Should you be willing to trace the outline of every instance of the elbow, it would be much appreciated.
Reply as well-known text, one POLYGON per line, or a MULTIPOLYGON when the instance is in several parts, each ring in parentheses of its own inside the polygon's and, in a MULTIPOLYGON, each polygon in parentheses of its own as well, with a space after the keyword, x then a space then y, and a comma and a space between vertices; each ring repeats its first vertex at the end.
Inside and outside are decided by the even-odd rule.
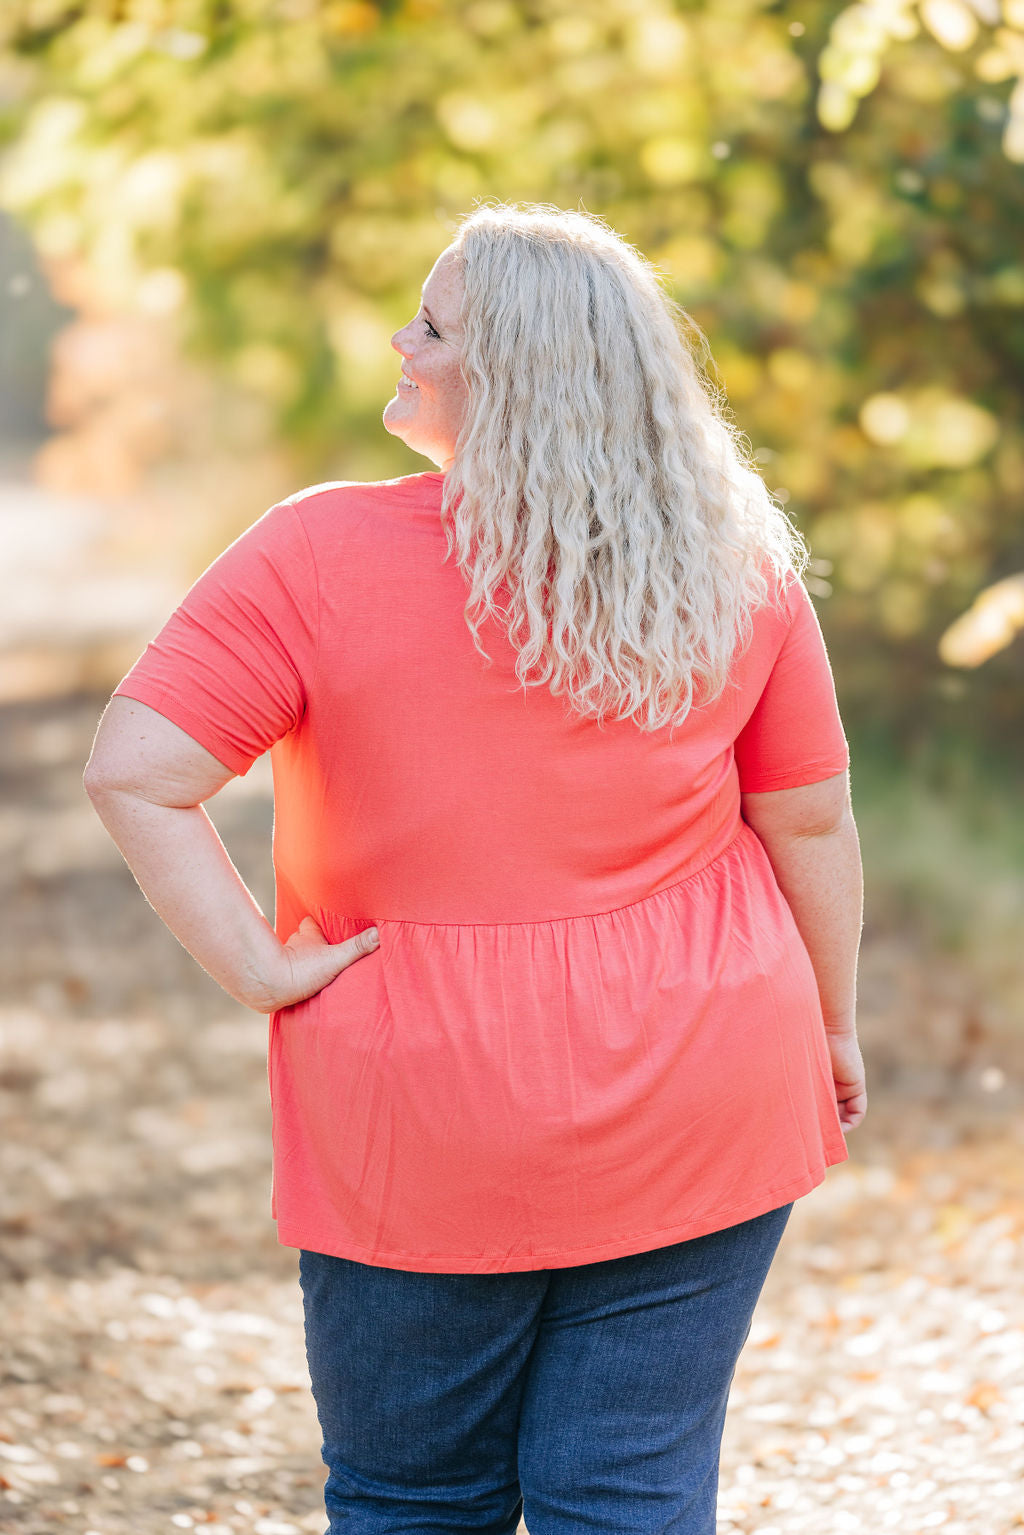
POLYGON ((848 776, 844 773, 820 782, 794 788, 741 796, 741 814, 761 840, 783 840, 796 842, 849 833, 854 823, 848 776))
POLYGON ((109 792, 112 786, 110 776, 94 751, 90 756, 85 768, 82 781, 84 790, 90 801, 95 805, 109 792))
POLYGON ((744 819, 764 844, 788 843, 794 845, 830 839, 856 837, 857 833, 852 807, 848 805, 832 812, 794 815, 777 815, 768 813, 744 814, 744 819))
POLYGON ((139 787, 138 753, 126 749, 123 739, 110 729, 105 716, 100 722, 82 777, 84 792, 96 809, 117 793, 131 792, 139 787))
POLYGON ((106 787, 106 781, 102 772, 96 762, 94 756, 90 756, 84 771, 82 781, 85 794, 94 805, 101 799, 106 787))
POLYGON ((97 809, 115 793, 126 788, 123 773, 118 772, 116 764, 110 760, 110 755, 95 746, 85 767, 82 780, 84 791, 91 803, 97 809))
POLYGON ((795 837, 804 839, 817 838, 845 833, 855 828, 852 807, 848 798, 843 805, 830 814, 807 818, 793 833, 795 837))

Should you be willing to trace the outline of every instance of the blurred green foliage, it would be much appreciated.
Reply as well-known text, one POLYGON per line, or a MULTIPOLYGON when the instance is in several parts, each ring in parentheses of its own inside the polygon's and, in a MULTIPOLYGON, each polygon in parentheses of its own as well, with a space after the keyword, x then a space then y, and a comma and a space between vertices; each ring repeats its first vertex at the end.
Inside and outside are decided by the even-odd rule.
POLYGON ((598 212, 660 266, 674 295, 706 331, 729 402, 774 492, 810 538, 813 576, 848 718, 911 747, 957 737, 1020 747, 1022 639, 974 637, 949 666, 937 652, 941 636, 985 586, 1024 567, 1024 254, 1024 0, 873 0, 847 5, 749 0, 190 0, 7 0, 0 18, 0 202, 28 225, 44 254, 81 256, 129 305, 182 310, 192 347, 272 401, 281 432, 299 449, 311 479, 402 473, 421 466, 378 425, 397 373, 388 337, 416 308, 419 287, 457 218, 480 196, 542 201, 598 212))

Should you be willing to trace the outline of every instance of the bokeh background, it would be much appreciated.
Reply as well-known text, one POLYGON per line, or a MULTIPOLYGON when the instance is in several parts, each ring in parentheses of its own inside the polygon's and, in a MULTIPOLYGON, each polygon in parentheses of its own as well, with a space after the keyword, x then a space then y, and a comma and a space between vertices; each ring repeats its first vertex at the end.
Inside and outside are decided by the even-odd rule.
MULTIPOLYGON (((721 1532, 997 1535, 1024 1526, 1024 1181, 1024 837, 1021 698, 1024 679, 1024 3, 1020 0, 698 0, 5 0, 0 15, 0 901, 4 1394, 0 1439, 0 1528, 30 1535, 321 1530, 319 1439, 307 1388, 293 1253, 277 1248, 270 1220, 264 1021, 227 1001, 155 921, 84 799, 79 775, 108 692, 206 563, 280 496, 319 480, 378 478, 427 468, 379 425, 398 372, 388 338, 414 311, 426 272, 475 198, 538 200, 597 212, 648 255, 710 342, 709 366, 773 491, 810 540, 810 575, 852 744, 854 798, 868 868, 860 1017, 873 1100, 845 1163, 796 1208, 737 1376, 723 1462, 721 1532)), ((270 782, 263 764, 210 807, 260 901, 270 902, 270 782)))

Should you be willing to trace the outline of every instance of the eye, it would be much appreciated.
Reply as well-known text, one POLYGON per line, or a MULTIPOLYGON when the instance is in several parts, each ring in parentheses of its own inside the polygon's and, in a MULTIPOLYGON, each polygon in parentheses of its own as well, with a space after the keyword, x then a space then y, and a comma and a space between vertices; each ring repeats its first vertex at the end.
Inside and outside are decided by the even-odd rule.
POLYGON ((436 339, 440 339, 439 334, 430 322, 424 316, 424 323, 426 327, 428 335, 432 338, 436 339))

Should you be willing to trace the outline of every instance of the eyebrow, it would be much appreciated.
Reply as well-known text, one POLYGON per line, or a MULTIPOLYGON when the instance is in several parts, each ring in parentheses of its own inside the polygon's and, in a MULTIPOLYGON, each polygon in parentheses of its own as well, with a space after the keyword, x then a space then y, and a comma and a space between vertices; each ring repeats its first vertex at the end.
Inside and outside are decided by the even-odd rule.
POLYGON ((457 336, 459 333, 454 320, 450 327, 447 322, 436 323, 432 314, 423 301, 421 291, 421 303, 424 314, 432 326, 439 331, 445 330, 454 331, 457 336))

